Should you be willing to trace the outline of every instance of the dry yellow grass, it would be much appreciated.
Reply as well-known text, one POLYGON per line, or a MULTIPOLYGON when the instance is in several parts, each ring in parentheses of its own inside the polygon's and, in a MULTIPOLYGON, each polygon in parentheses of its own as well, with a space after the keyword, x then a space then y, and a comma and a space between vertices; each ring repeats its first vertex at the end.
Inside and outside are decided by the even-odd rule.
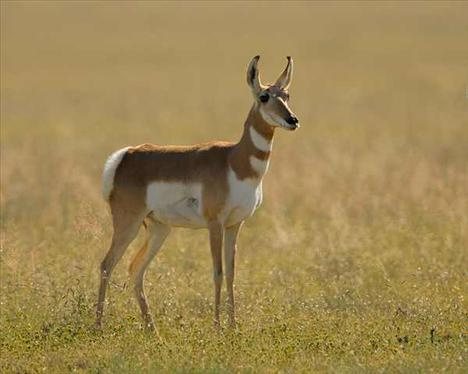
POLYGON ((466 3, 291 3, 13 2, 1 1, 1 351, 0 364, 3 372, 66 371, 113 372, 179 371, 410 372, 466 372, 468 177, 468 49, 468 7, 466 3), (241 232, 236 288, 240 325, 238 331, 216 334, 211 327, 212 286, 210 258, 205 231, 175 230, 147 274, 147 289, 160 336, 147 335, 141 330, 139 312, 128 285, 126 267, 135 248, 131 248, 114 273, 103 334, 91 331, 98 279, 97 268, 110 239, 110 217, 100 197, 100 172, 107 154, 123 145, 147 142, 184 144, 219 139, 237 139, 252 101, 244 79, 247 62, 260 53, 262 78, 272 81, 284 66, 286 54, 295 57, 296 66, 290 101, 303 126, 296 133, 277 132, 270 171, 265 180, 264 205, 241 232))

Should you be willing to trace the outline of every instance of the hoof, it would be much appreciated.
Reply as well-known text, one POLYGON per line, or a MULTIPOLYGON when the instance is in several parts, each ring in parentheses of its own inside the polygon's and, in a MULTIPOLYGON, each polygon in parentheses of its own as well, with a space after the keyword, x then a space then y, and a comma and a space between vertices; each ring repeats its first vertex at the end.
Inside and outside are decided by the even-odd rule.
POLYGON ((145 331, 149 332, 153 332, 156 330, 152 317, 149 315, 147 315, 143 317, 144 323, 144 327, 145 331))
POLYGON ((147 332, 155 332, 156 330, 156 329, 153 323, 152 322, 150 323, 146 323, 144 327, 147 332))
POLYGON ((100 321, 96 321, 94 325, 93 326, 93 330, 96 331, 101 332, 102 330, 102 322, 100 321))

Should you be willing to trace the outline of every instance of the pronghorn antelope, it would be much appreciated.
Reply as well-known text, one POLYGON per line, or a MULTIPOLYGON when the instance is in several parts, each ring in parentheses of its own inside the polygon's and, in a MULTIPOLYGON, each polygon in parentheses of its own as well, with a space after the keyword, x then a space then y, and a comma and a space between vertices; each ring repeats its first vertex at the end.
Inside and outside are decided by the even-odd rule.
POLYGON ((250 62, 247 72, 247 81, 253 94, 254 102, 246 120, 241 140, 236 143, 218 141, 190 146, 161 146, 148 144, 120 149, 109 157, 105 165, 103 175, 103 196, 110 206, 114 230, 110 249, 101 264, 101 274, 97 310, 96 327, 101 327, 106 290, 113 269, 137 234, 140 226, 144 225, 147 235, 145 243, 132 260, 129 271, 134 282, 134 290, 147 328, 155 329, 143 286, 145 270, 161 247, 172 227, 208 228, 214 274, 215 297, 214 318, 215 325, 219 326, 220 295, 223 277, 222 262, 222 249, 224 244, 224 257, 228 298, 228 312, 230 325, 235 325, 235 316, 233 287, 236 244, 239 231, 245 219, 251 216, 262 201, 262 180, 268 167, 275 127, 294 130, 299 127, 297 118, 288 105, 289 96, 288 91, 292 78, 293 61, 289 56, 286 68, 273 85, 263 85, 260 80, 258 66, 259 55, 250 62))

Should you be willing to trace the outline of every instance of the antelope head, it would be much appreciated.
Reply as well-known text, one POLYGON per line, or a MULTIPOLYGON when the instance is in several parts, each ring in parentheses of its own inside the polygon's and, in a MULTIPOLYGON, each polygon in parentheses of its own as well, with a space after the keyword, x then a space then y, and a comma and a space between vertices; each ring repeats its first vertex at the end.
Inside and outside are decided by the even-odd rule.
POLYGON ((251 89, 256 103, 256 107, 264 121, 273 127, 281 127, 288 130, 296 130, 299 126, 299 120, 289 107, 289 87, 291 83, 293 70, 293 61, 290 56, 286 57, 288 61, 286 67, 274 84, 265 85, 261 83, 258 67, 258 63, 260 56, 255 56, 250 63, 247 72, 247 82, 251 89))

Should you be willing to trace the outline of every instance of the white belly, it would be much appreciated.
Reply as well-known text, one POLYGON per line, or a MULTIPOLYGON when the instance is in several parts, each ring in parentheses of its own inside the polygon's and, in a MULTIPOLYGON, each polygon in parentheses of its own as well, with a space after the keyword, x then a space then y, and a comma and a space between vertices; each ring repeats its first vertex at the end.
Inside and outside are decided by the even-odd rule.
MULTIPOLYGON (((147 207, 152 217, 158 221, 171 226, 191 228, 203 228, 207 227, 207 223, 203 215, 202 183, 192 183, 186 184, 178 182, 153 182, 148 186, 146 200, 147 207)), ((228 183, 229 189, 223 209, 219 216, 220 221, 226 226, 231 226, 244 220, 251 216, 262 201, 262 187, 261 180, 251 179, 239 180, 231 168, 228 173, 228 183)))
POLYGON ((229 192, 224 211, 223 218, 225 226, 230 226, 240 222, 250 217, 262 202, 262 185, 261 180, 255 179, 249 179, 239 180, 231 168, 228 173, 229 192))
POLYGON ((192 228, 199 228, 206 227, 206 223, 202 213, 202 185, 199 183, 193 183, 187 184, 175 182, 153 182, 148 186, 146 200, 148 209, 152 212, 153 218, 160 222, 173 226, 192 228))

